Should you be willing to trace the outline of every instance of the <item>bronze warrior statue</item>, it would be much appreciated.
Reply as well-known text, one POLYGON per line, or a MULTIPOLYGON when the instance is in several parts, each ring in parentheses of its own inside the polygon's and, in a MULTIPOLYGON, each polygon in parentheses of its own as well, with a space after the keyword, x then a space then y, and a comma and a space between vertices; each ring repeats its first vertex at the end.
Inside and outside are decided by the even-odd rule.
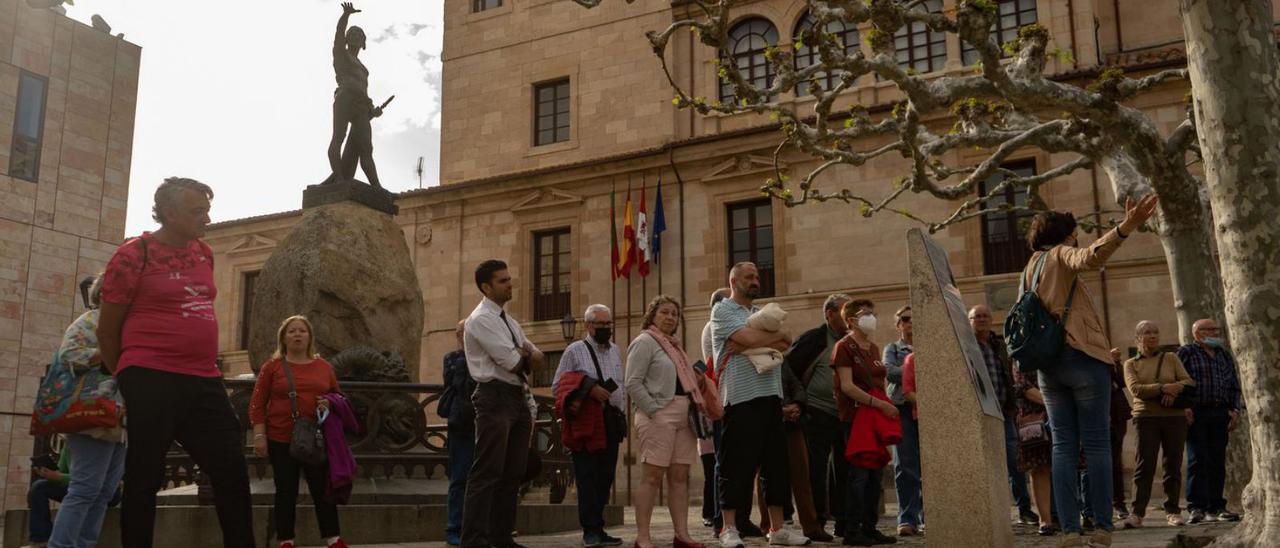
POLYGON ((363 30, 357 26, 347 27, 349 16, 360 11, 354 8, 351 2, 342 3, 343 13, 338 21, 332 53, 337 86, 334 94, 333 113, 333 130, 328 150, 328 159, 333 173, 326 182, 341 182, 353 179, 357 161, 373 187, 381 188, 372 155, 371 119, 382 115, 383 109, 391 100, 376 108, 368 94, 368 70, 358 58, 359 52, 367 47, 367 39, 363 30))

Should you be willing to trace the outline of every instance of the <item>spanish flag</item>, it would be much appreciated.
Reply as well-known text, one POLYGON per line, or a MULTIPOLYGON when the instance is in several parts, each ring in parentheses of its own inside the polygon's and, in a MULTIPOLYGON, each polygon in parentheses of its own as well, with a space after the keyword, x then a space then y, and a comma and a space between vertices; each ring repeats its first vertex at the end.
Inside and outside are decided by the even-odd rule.
POLYGON ((631 198, 630 190, 629 188, 624 208, 624 222, 622 246, 618 266, 618 275, 629 278, 630 274, 635 262, 636 250, 636 235, 633 222, 634 216, 631 198))

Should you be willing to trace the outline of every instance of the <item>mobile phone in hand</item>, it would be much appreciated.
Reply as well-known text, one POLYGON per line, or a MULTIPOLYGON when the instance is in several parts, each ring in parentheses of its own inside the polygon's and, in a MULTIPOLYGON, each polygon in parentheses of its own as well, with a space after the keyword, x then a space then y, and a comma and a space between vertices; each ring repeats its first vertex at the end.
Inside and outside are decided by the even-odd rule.
POLYGON ((31 457, 30 460, 33 468, 45 468, 51 470, 57 470, 57 465, 56 460, 53 455, 48 454, 44 454, 31 457))

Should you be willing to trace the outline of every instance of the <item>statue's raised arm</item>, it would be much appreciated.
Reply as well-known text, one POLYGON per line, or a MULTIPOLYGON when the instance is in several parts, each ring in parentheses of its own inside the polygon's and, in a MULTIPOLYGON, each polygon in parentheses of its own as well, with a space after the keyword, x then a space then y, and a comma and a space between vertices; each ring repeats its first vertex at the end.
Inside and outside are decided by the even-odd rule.
POLYGON ((352 2, 345 2, 341 4, 343 12, 338 21, 333 47, 335 55, 345 49, 347 42, 346 35, 348 22, 351 14, 362 12, 355 8, 352 2))

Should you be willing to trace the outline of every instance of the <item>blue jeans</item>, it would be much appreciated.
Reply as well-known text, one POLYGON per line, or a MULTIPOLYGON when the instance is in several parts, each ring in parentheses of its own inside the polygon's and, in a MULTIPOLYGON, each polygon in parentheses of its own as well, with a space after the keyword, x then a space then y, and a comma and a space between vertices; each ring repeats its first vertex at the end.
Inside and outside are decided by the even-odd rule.
POLYGON ((1082 447, 1089 472, 1087 494, 1098 527, 1108 531, 1113 529, 1112 514, 1109 510, 1112 506, 1112 470, 1110 434, 1110 366, 1073 348, 1066 348, 1059 362, 1052 369, 1039 371, 1039 383, 1045 402, 1053 435, 1052 463, 1053 495, 1063 532, 1081 532, 1080 516, 1078 460, 1082 447))
POLYGON ((53 523, 50 508, 50 501, 56 501, 61 502, 67 494, 67 484, 40 478, 31 484, 28 494, 29 522, 28 537, 31 542, 35 543, 48 541, 53 527, 53 523))
POLYGON ((1017 445, 1016 418, 1010 417, 1004 421, 1004 426, 1006 453, 1006 463, 1013 501, 1021 514, 1031 513, 1032 509, 1031 499, 1028 492, 1026 474, 1018 469, 1016 457, 1017 453, 1017 445))
POLYGON ((446 541, 451 544, 461 544, 462 517, 468 476, 473 461, 475 446, 474 429, 451 424, 447 428, 446 448, 448 455, 449 482, 447 500, 447 514, 446 541))
POLYGON ((124 444, 96 439, 87 435, 74 433, 66 435, 67 448, 71 451, 70 478, 67 492, 54 522, 53 533, 49 540, 49 547, 91 547, 96 546, 108 505, 115 495, 123 477, 126 448, 124 444))
POLYGON ((894 479, 899 505, 898 524, 917 527, 923 523, 922 508, 920 450, 919 439, 919 423, 912 415, 912 406, 908 404, 898 406, 903 441, 893 447, 894 467, 895 474, 894 479))
POLYGON ((1192 410, 1194 420, 1187 432, 1186 496, 1188 508, 1193 511, 1212 513, 1226 511, 1226 501, 1223 495, 1225 484, 1226 451, 1228 440, 1229 411, 1224 407, 1197 407, 1192 410))

